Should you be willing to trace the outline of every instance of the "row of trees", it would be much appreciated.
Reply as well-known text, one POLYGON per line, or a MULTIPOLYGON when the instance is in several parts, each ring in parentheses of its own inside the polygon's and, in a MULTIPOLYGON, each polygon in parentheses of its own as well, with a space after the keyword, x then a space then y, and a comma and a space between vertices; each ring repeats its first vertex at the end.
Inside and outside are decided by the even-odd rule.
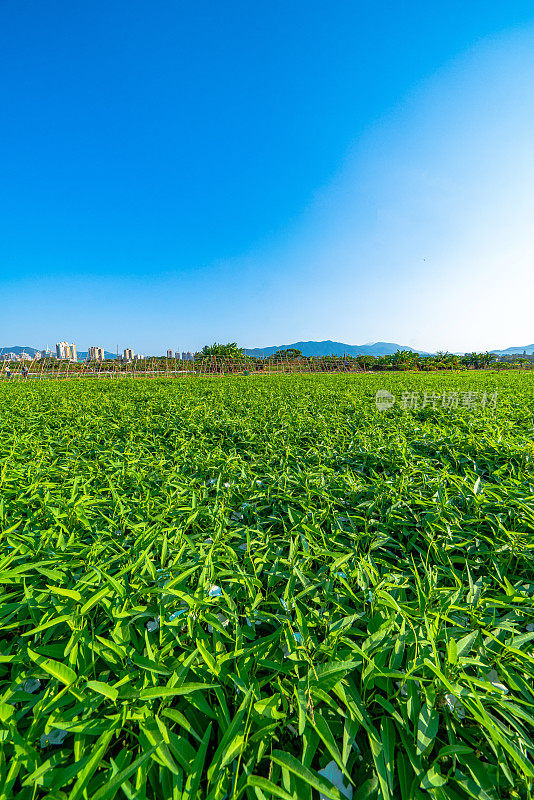
POLYGON ((246 356, 243 350, 238 347, 236 342, 221 344, 206 345, 196 359, 201 361, 225 359, 230 360, 234 359, 251 363, 268 363, 283 361, 315 362, 335 359, 350 364, 356 362, 360 368, 366 371, 377 370, 456 370, 464 368, 484 369, 490 367, 497 359, 496 354, 488 352, 482 353, 472 352, 461 356, 447 352, 441 351, 431 356, 423 356, 418 353, 408 350, 399 350, 393 354, 381 356, 366 355, 350 356, 336 356, 306 357, 297 349, 283 349, 265 358, 246 356))
POLYGON ((424 371, 439 370, 455 370, 466 368, 484 369, 489 367, 496 361, 497 357, 494 353, 487 352, 483 353, 467 353, 462 356, 442 351, 429 356, 424 356, 408 350, 400 350, 393 354, 377 357, 366 355, 355 357, 364 369, 420 370, 424 371))

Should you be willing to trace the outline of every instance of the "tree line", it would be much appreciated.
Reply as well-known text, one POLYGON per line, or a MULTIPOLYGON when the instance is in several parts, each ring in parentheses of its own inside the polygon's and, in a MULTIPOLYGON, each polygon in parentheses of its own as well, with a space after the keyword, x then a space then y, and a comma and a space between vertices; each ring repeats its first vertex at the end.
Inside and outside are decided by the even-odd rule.
POLYGON ((233 359, 246 361, 252 364, 294 360, 309 362, 332 360, 350 363, 356 362, 363 371, 384 370, 419 370, 423 371, 442 370, 458 370, 463 368, 486 369, 493 365, 500 368, 521 364, 525 360, 520 357, 514 362, 497 362, 497 354, 489 352, 472 352, 459 355, 443 351, 427 356, 408 350, 398 350, 394 353, 381 356, 365 355, 349 356, 304 356, 300 350, 292 348, 279 350, 271 355, 265 357, 249 356, 233 342, 225 344, 216 343, 204 346, 203 350, 196 357, 199 361, 206 360, 233 359))

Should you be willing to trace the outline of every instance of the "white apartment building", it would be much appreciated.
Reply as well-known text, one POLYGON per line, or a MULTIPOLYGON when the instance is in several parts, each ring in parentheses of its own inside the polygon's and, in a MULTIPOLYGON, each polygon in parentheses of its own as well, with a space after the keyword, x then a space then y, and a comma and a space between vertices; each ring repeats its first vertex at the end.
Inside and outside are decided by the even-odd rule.
POLYGON ((77 362, 77 354, 76 345, 72 343, 68 343, 65 341, 56 344, 56 357, 59 359, 63 359, 77 362))
POLYGON ((105 358, 105 353, 103 348, 97 346, 93 346, 88 348, 88 359, 94 361, 102 362, 105 358))
POLYGON ((125 348, 123 352, 123 361, 130 361, 134 360, 134 354, 132 349, 128 348, 125 348))

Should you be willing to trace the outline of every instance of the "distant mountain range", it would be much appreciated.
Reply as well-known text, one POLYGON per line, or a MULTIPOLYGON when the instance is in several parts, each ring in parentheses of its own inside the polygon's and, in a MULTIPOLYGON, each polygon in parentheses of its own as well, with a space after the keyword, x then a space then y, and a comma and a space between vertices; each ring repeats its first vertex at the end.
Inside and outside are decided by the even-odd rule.
POLYGON ((418 351, 413 348, 394 343, 382 342, 370 343, 362 345, 352 345, 329 340, 324 341, 302 341, 290 344, 277 346, 271 346, 263 348, 245 349, 247 355, 263 357, 274 354, 279 350, 292 349, 300 350, 304 356, 327 356, 331 355, 340 356, 347 355, 351 356, 366 355, 380 356, 393 354, 398 350, 406 350, 424 355, 430 355, 424 351, 418 351))
MULTIPOLYGON (((426 351, 417 350, 409 346, 386 342, 378 342, 359 345, 354 345, 328 340, 323 341, 301 341, 290 344, 260 348, 243 349, 245 353, 252 356, 265 357, 273 354, 280 350, 292 349, 300 350, 304 356, 327 356, 331 355, 340 356, 347 355, 351 356, 366 355, 380 356, 393 354, 398 350, 405 350, 418 353, 423 356, 432 354, 426 351)), ((517 347, 511 347, 501 350, 497 349, 490 351, 499 355, 521 355, 524 351, 529 355, 534 354, 534 344, 517 347)), ((0 354, 12 352, 18 354, 25 352, 33 357, 39 348, 18 346, 7 346, 0 349, 0 354)), ((85 351, 78 351, 78 360, 85 360, 89 354, 85 351)), ((116 353, 105 351, 105 359, 116 359, 116 353)))
POLYGON ((500 355, 522 355, 524 351, 528 355, 534 354, 534 344, 530 344, 522 347, 510 347, 506 349, 502 350, 495 350, 489 351, 500 355))
MULTIPOLYGON (((417 350, 409 346, 385 342, 370 343, 362 345, 351 345, 330 340, 319 342, 315 341, 299 342, 287 345, 273 346, 262 348, 246 349, 245 354, 256 356, 267 356, 284 349, 299 349, 304 356, 326 356, 331 355, 342 356, 346 354, 351 356, 366 355, 380 356, 393 354, 398 350, 405 350, 418 353, 424 357, 432 354, 426 351, 417 350)), ((518 347, 512 347, 502 350, 496 350, 488 351, 500 355, 513 354, 521 355, 525 350, 527 355, 534 354, 534 344, 518 347)), ((456 355, 463 355, 463 353, 456 353, 456 355)))
POLYGON ((34 356, 38 349, 31 347, 15 346, 7 347, 7 346, 0 349, 0 356, 5 353, 14 353, 18 355, 24 352, 32 356, 34 356))

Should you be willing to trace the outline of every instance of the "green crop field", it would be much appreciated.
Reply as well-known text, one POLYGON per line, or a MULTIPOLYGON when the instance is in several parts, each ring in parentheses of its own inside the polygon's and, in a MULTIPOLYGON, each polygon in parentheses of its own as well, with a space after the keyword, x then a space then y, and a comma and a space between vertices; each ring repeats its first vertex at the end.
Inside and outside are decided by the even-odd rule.
POLYGON ((112 800, 333 799, 373 800, 533 798, 534 789, 534 376, 526 373, 470 373, 292 376, 50 382, 0 385, 0 800, 112 800), (376 389, 388 389, 397 398, 390 410, 376 410, 376 389))

